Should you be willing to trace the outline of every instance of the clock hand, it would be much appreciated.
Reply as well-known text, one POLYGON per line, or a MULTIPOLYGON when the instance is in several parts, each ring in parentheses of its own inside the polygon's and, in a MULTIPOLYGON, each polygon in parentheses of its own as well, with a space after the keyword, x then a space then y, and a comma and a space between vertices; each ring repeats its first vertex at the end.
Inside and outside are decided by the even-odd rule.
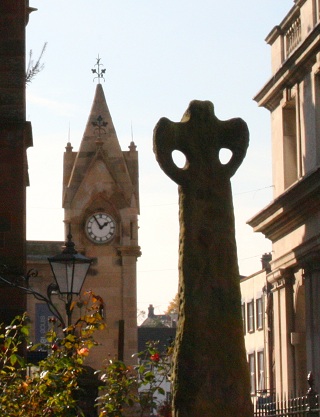
POLYGON ((108 225, 110 222, 111 224, 111 221, 108 221, 104 222, 104 223, 101 227, 101 229, 108 225))
POLYGON ((93 215, 94 218, 100 230, 104 227, 104 226, 105 225, 101 226, 97 219, 95 215, 93 215))

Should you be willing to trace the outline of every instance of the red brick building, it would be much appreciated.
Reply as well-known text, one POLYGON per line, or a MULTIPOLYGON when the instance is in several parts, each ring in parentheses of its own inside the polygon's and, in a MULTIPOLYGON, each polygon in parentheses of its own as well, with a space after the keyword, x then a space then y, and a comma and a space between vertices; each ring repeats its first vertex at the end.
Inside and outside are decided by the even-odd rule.
MULTIPOLYGON (((31 123, 26 121, 25 78, 25 32, 29 14, 32 10, 29 6, 28 0, 1 0, 0 5, 0 265, 6 265, 14 271, 13 275, 25 273, 26 245, 26 187, 28 183, 28 169, 26 151, 28 147, 32 145, 31 123)), ((9 320, 16 314, 25 310, 26 304, 25 295, 12 288, 0 286, 0 322, 9 320)))

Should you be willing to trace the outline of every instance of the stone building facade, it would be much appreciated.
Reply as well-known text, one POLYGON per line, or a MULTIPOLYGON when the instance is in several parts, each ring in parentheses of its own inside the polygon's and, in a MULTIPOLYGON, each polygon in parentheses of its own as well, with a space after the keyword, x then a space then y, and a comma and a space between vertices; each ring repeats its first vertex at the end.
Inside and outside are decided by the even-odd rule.
MULTIPOLYGON (((137 309, 136 262, 141 253, 138 240, 139 189, 138 166, 138 155, 135 144, 131 142, 127 151, 121 150, 117 136, 101 84, 97 84, 94 99, 80 146, 78 151, 73 151, 71 143, 67 144, 64 155, 63 176, 63 206, 65 215, 66 237, 70 228, 77 251, 94 260, 83 287, 83 292, 92 291, 104 300, 103 313, 107 328, 97 333, 95 337, 99 345, 93 348, 92 353, 87 359, 86 364, 96 369, 100 369, 104 359, 118 357, 130 364, 132 355, 137 352, 137 309)), ((62 242, 28 242, 28 268, 36 268, 39 274, 33 281, 40 292, 44 293, 47 287, 53 279, 47 258, 61 252, 62 242)), ((28 309, 34 320, 33 337, 39 342, 47 325, 47 318, 51 315, 45 305, 29 296, 28 301, 28 309)), ((59 308, 63 312, 63 304, 59 308)))
POLYGON ((274 353, 273 344, 273 333, 269 331, 269 327, 272 323, 272 307, 271 286, 267 280, 267 275, 270 271, 270 266, 271 254, 264 254, 261 259, 262 263, 262 269, 249 276, 242 276, 240 280, 241 292, 241 305, 245 343, 250 374, 251 397, 262 395, 270 394, 270 389, 273 385, 273 374, 272 370, 274 353))
POLYGON ((273 201, 248 221, 253 230, 264 234, 272 243, 272 260, 270 264, 270 271, 266 275, 268 284, 272 286, 272 322, 268 323, 268 314, 266 314, 267 326, 273 334, 272 358, 269 354, 270 372, 274 373, 269 379, 268 388, 279 393, 303 392, 307 389, 306 378, 308 371, 312 371, 315 378, 315 388, 320 391, 320 226, 320 50, 320 0, 295 0, 294 5, 279 25, 270 32, 265 41, 271 46, 272 66, 272 76, 255 97, 256 102, 270 111, 272 131, 272 161, 274 192, 273 201))
POLYGON ((138 166, 138 155, 135 144, 131 142, 127 151, 121 150, 101 84, 97 84, 94 100, 79 150, 74 152, 69 142, 67 145, 64 160, 63 193, 63 206, 65 213, 65 223, 71 225, 73 238, 82 253, 96 259, 84 286, 84 290, 90 289, 103 298, 105 305, 105 317, 108 327, 99 337, 102 346, 95 348, 99 357, 122 356, 125 361, 130 362, 132 354, 137 353, 137 312, 136 263, 140 253, 138 242, 139 189, 138 166), (120 333, 124 334, 123 347, 119 346, 120 333), (119 350, 123 350, 123 355, 119 350))

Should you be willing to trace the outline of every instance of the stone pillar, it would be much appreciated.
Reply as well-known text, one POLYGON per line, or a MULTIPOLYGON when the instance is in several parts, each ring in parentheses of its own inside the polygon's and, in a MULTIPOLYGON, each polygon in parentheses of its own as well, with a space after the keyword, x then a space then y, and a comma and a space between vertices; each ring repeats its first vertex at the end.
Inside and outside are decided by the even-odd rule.
POLYGON ((173 358, 173 417, 253 417, 253 409, 250 397, 249 369, 246 359, 241 311, 240 280, 237 258, 233 205, 230 179, 235 173, 245 156, 249 140, 247 125, 240 119, 221 121, 217 119, 211 102, 192 101, 179 124, 161 118, 154 130, 154 150, 160 166, 169 177, 179 185, 179 207, 180 229, 179 252, 179 318, 173 358), (182 152, 188 161, 182 170, 174 164, 171 153, 175 150, 182 152), (233 153, 229 162, 225 164, 221 163, 219 153, 222 148, 227 148, 233 153))
POLYGON ((316 260, 315 262, 309 263, 305 266, 305 293, 306 301, 305 299, 306 311, 306 338, 307 360, 307 370, 312 372, 314 379, 315 390, 319 391, 320 387, 320 262, 316 260))
POLYGON ((277 394, 290 394, 295 391, 294 358, 294 348, 291 344, 291 333, 294 329, 293 324, 293 319, 294 315, 293 308, 293 275, 282 270, 278 270, 268 276, 268 280, 273 286, 273 301, 274 337, 275 371, 275 387, 277 394))
POLYGON ((121 311, 121 316, 118 320, 123 320, 124 336, 124 355, 123 360, 127 363, 132 363, 133 360, 132 355, 136 353, 138 349, 137 332, 137 305, 136 268, 137 257, 141 256, 140 248, 127 246, 128 247, 121 247, 118 249, 121 255, 122 273, 121 304, 122 302, 121 311))

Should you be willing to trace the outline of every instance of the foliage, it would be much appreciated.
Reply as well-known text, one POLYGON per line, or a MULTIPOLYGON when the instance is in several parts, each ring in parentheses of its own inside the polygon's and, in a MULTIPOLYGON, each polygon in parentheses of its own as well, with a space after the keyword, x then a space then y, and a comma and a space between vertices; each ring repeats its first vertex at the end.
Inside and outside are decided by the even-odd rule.
POLYGON ((26 367, 25 362, 21 354, 25 340, 28 335, 28 328, 26 324, 26 316, 15 318, 10 326, 6 327, 0 335, 0 405, 0 410, 3 415, 14 416, 22 416, 21 397, 25 397, 25 391, 27 387, 25 372, 26 367))
POLYGON ((163 388, 163 383, 170 378, 171 370, 171 361, 173 350, 173 346, 168 346, 166 352, 162 354, 159 350, 159 343, 151 341, 147 343, 147 347, 145 351, 139 353, 138 356, 140 359, 140 364, 137 368, 139 376, 139 381, 140 395, 139 397, 140 413, 142 417, 147 410, 151 415, 159 405, 156 394, 165 395, 165 392, 163 388))
POLYGON ((166 312, 165 310, 165 314, 178 314, 179 308, 179 297, 178 292, 173 299, 171 301, 168 306, 166 312))
POLYGON ((139 364, 133 367, 129 367, 119 360, 113 361, 109 360, 100 378, 104 384, 102 388, 103 392, 98 399, 98 403, 100 411, 99 417, 125 417, 129 412, 134 410, 139 416, 150 415, 159 405, 156 398, 156 394, 166 395, 162 386, 164 381, 170 377, 172 348, 171 345, 164 354, 161 354, 158 348, 158 342, 149 342, 145 351, 140 352, 137 356, 139 360, 139 364))
POLYGON ((91 293, 87 293, 84 301, 85 309, 84 314, 80 316, 75 325, 61 331, 55 318, 51 320, 52 327, 47 335, 47 345, 30 346, 30 350, 46 349, 48 354, 46 359, 41 360, 28 376, 28 367, 22 355, 26 348, 29 334, 27 319, 26 315, 14 319, 10 325, 6 327, 0 335, 1 348, 0 353, 0 410, 3 415, 13 417, 45 417, 49 416, 62 417, 74 417, 83 415, 78 405, 74 395, 78 387, 78 377, 81 373, 84 359, 89 353, 90 348, 95 344, 93 337, 94 331, 103 327, 102 317, 99 312, 101 301, 91 293))
POLYGON ((27 84, 31 82, 37 74, 43 70, 44 66, 44 64, 40 62, 42 58, 44 53, 47 46, 47 41, 43 46, 42 50, 39 57, 35 63, 32 57, 33 53, 30 49, 29 55, 29 59, 28 66, 26 72, 26 82, 27 84))
POLYGON ((101 387, 102 391, 102 395, 97 398, 100 411, 99 417, 109 416, 110 417, 125 417, 125 409, 129 407, 133 407, 137 400, 136 391, 136 378, 132 368, 126 366, 124 362, 117 360, 108 360, 108 361, 103 373, 99 376, 104 385, 101 387))
POLYGON ((172 417, 172 409, 171 405, 168 401, 164 401, 158 408, 159 417, 172 417))
MULTIPOLYGON (((47 343, 43 345, 28 346, 29 327, 27 314, 15 318, 10 325, 4 328, 0 335, 0 410, 3 416, 14 417, 80 417, 84 415, 78 404, 76 393, 79 389, 78 381, 83 369, 84 358, 89 355, 91 347, 95 345, 94 332, 105 327, 100 313, 103 300, 89 291, 80 302, 72 304, 72 308, 76 307, 80 308, 80 314, 74 325, 62 330, 57 319, 51 318, 51 328, 47 334, 47 343), (47 351, 47 357, 34 366, 28 365, 23 357, 27 349, 34 350, 42 349, 47 351)), ((125 417, 134 414, 141 416, 150 415, 158 408, 159 415, 166 417, 171 417, 171 408, 169 403, 157 401, 157 394, 164 395, 163 382, 170 377, 172 348, 170 345, 165 353, 159 352, 158 342, 148 342, 146 350, 136 355, 139 364, 135 366, 127 366, 124 362, 117 360, 108 360, 103 371, 98 373, 101 383, 100 394, 96 401, 99 408, 99 417, 125 417)))

